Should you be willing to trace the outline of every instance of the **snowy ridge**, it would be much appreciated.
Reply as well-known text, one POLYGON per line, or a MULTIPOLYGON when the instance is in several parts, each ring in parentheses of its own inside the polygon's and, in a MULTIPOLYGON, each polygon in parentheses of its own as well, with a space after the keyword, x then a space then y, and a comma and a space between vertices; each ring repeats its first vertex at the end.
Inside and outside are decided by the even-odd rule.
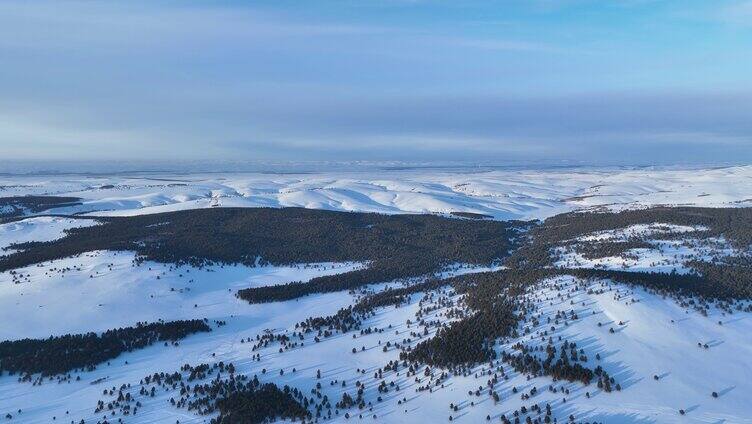
POLYGON ((458 211, 486 214, 498 219, 528 219, 543 218, 567 211, 603 207, 612 209, 635 208, 657 205, 752 206, 752 166, 702 170, 647 169, 487 171, 483 172, 424 170, 396 170, 298 174, 229 173, 177 175, 161 174, 142 174, 107 176, 0 176, 0 193, 4 196, 36 194, 76 196, 83 199, 83 205, 54 209, 49 212, 64 213, 91 212, 98 215, 128 215, 207 207, 300 207, 332 210, 389 213, 446 213, 458 211))

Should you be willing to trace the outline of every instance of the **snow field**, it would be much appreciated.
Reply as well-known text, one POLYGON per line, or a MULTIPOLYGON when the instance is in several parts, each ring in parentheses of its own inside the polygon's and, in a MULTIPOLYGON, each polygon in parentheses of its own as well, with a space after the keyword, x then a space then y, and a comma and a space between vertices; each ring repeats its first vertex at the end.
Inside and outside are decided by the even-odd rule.
MULTIPOLYGON (((310 316, 326 316, 355 301, 345 292, 310 296, 294 301, 249 306, 224 290, 243 285, 241 273, 258 284, 273 284, 308 272, 307 277, 346 270, 348 265, 302 269, 280 268, 193 270, 182 278, 168 272, 157 282, 164 297, 154 300, 129 287, 155 282, 154 277, 170 267, 148 263, 130 271, 129 254, 98 253, 84 259, 106 264, 96 284, 112 284, 117 295, 94 289, 85 273, 44 276, 40 267, 29 283, 14 285, 16 290, 29 290, 31 285, 73 285, 110 309, 91 304, 73 308, 65 292, 48 300, 43 309, 26 300, 0 321, 22 323, 2 338, 37 333, 81 332, 130 325, 139 320, 209 318, 215 331, 187 337, 177 347, 157 345, 121 356, 92 372, 80 373, 83 381, 59 384, 51 382, 36 387, 9 376, 0 377, 0 412, 23 409, 14 422, 46 422, 55 417, 90 420, 103 388, 130 383, 136 390, 140 379, 155 372, 176 370, 184 363, 233 362, 240 373, 259 375, 260 380, 292 385, 308 392, 318 381, 334 404, 345 390, 353 394, 356 379, 366 384, 366 396, 375 406, 363 419, 376 413, 379 422, 445 421, 451 413, 457 422, 477 422, 507 414, 524 405, 550 403, 560 422, 572 413, 580 420, 626 423, 659 422, 706 422, 751 423, 746 397, 752 378, 747 359, 752 351, 750 314, 738 313, 728 317, 714 310, 708 318, 685 310, 673 302, 638 289, 632 290, 616 285, 602 294, 587 294, 585 290, 569 291, 576 285, 571 277, 557 277, 558 291, 548 281, 532 292, 542 324, 520 339, 530 343, 538 339, 536 332, 549 329, 545 319, 560 310, 575 310, 579 319, 557 327, 552 336, 574 341, 585 350, 590 368, 599 363, 624 387, 621 392, 603 393, 593 385, 552 381, 546 377, 529 380, 503 365, 510 379, 496 387, 503 400, 497 406, 486 394, 478 398, 466 394, 484 385, 489 376, 475 375, 488 366, 478 366, 470 376, 452 376, 440 390, 415 393, 419 382, 386 372, 383 379, 396 382, 402 390, 384 395, 381 403, 375 402, 377 383, 372 372, 398 357, 398 349, 381 350, 387 341, 401 343, 417 325, 407 328, 407 319, 414 320, 421 294, 414 295, 408 306, 380 308, 362 327, 378 327, 384 332, 365 335, 339 334, 316 343, 306 336, 305 346, 278 353, 278 343, 251 353, 251 344, 239 342, 270 329, 276 332, 294 331, 294 324, 310 316), (172 292, 167 288, 185 281, 189 273, 197 288, 189 292, 172 292), (528 391, 535 385, 539 393, 530 400, 522 400, 510 390, 528 391), (564 404, 561 393, 547 392, 549 384, 571 390, 564 404), (348 381, 347 389, 328 385, 334 379, 348 381), (449 402, 462 406, 458 414, 448 410, 449 402), (228 325, 216 327, 212 320, 226 320, 228 325), (710 349, 697 348, 697 342, 711 344, 710 349), (249 359, 255 353, 262 355, 260 363, 249 359), (722 394, 716 400, 710 396, 712 390, 722 394), (409 400, 401 406, 396 403, 403 397, 409 400), (315 379, 316 371, 321 370, 322 380, 315 379), (99 384, 89 384, 100 378, 107 379, 99 384), (688 412, 683 417, 677 413, 680 408, 688 412), (130 273, 130 280, 120 281, 130 273)), ((128 417, 125 422, 203 422, 207 419, 173 407, 167 402, 174 392, 147 399, 137 415, 128 417)), ((442 308, 425 315, 425 320, 442 319, 442 308)), ((512 340, 497 349, 508 349, 518 340, 512 340)), ((0 299, 6 301, 10 293, 2 291, 0 299)), ((335 422, 346 421, 341 415, 335 422)))
POLYGON ((105 176, 0 176, 0 187, 4 196, 37 194, 75 196, 83 199, 83 205, 55 209, 50 212, 65 213, 89 212, 99 215, 127 215, 163 212, 184 209, 215 207, 301 207, 332 210, 389 213, 447 213, 457 211, 487 214, 497 219, 540 219, 567 211, 605 207, 615 210, 659 205, 752 206, 752 166, 705 169, 593 169, 494 171, 416 169, 406 170, 354 170, 350 172, 294 174, 230 173, 204 174, 140 174, 105 176))
MULTIPOLYGON (((99 331, 150 321, 207 318, 214 331, 187 337, 176 346, 157 345, 125 354, 70 382, 20 383, 7 374, 0 376, 0 417, 12 412, 13 422, 28 423, 102 419, 93 413, 103 389, 130 383, 136 393, 140 379, 151 373, 176 371, 185 363, 233 362, 239 372, 281 385, 288 384, 309 393, 319 381, 333 405, 345 390, 354 395, 356 379, 366 384, 366 399, 373 402, 373 410, 345 421, 342 410, 333 422, 448 422, 449 414, 458 423, 494 422, 525 405, 550 403, 560 423, 573 413, 578 421, 601 421, 609 423, 752 423, 752 409, 747 398, 752 391, 752 313, 737 312, 730 316, 712 307, 708 318, 648 291, 597 281, 588 288, 607 290, 588 294, 571 276, 544 281, 529 293, 541 322, 530 334, 496 347, 509 351, 516 342, 545 345, 538 331, 572 341, 585 351, 590 369, 600 364, 623 388, 608 394, 591 385, 553 381, 547 377, 529 379, 502 363, 509 379, 496 386, 503 401, 495 405, 491 397, 467 395, 487 383, 488 364, 478 366, 467 376, 452 376, 437 391, 414 391, 426 382, 388 372, 383 380, 400 385, 400 391, 384 394, 378 403, 374 371, 399 357, 395 347, 383 352, 383 345, 409 339, 422 294, 413 295, 408 306, 381 308, 362 325, 383 330, 369 335, 337 334, 318 343, 306 336, 305 345, 280 353, 278 343, 251 353, 252 343, 240 341, 268 331, 292 333, 296 323, 309 317, 326 316, 353 303, 357 296, 344 292, 312 295, 293 301, 251 305, 234 297, 237 289, 306 280, 356 269, 364 264, 306 264, 284 267, 213 266, 201 269, 148 262, 135 266, 133 252, 91 252, 18 270, 19 278, 0 272, 0 341, 99 331), (572 309, 579 318, 552 326, 547 318, 572 309), (519 398, 534 386, 539 390, 530 400, 519 398), (449 411, 449 403, 461 405, 458 412, 449 411), (347 388, 329 383, 347 380, 347 388), (259 352, 261 361, 250 359, 259 352)), ((604 207, 615 210, 661 204, 711 206, 752 206, 752 166, 702 170, 667 169, 455 172, 424 170, 292 175, 251 174, 72 176, 1 176, 0 180, 3 196, 37 194, 83 197, 83 205, 56 209, 50 213, 88 213, 98 215, 131 215, 192 208, 286 206, 388 213, 444 213, 460 211, 488 214, 497 219, 541 219, 561 212, 604 207)), ((567 253, 559 264, 616 269, 687 272, 685 258, 738 254, 723 239, 698 241, 651 240, 656 249, 632 249, 628 258, 612 257, 589 260, 574 252, 567 253)), ((19 242, 55 240, 76 226, 96 225, 95 221, 58 217, 35 217, 0 225, 0 249, 19 242)), ((145 400, 137 415, 124 418, 127 423, 203 423, 210 419, 171 406, 167 401, 176 393, 166 392, 145 400)), ((644 236, 694 232, 704 229, 657 224, 589 235, 583 241, 625 240, 632 235, 644 236)), ((495 269, 455 265, 440 273, 441 277, 495 269)), ((445 309, 439 308, 423 318, 447 322, 445 309)), ((375 292, 395 283, 383 283, 366 288, 375 292)), ((424 339, 411 337, 413 345, 424 339)))

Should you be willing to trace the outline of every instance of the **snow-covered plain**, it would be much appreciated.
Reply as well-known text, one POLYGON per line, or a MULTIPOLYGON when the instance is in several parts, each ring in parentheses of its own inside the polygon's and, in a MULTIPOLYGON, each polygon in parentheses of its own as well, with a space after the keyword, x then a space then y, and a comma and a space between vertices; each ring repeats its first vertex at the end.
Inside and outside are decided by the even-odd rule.
POLYGON ((499 219, 526 219, 543 218, 567 211, 604 206, 614 209, 664 204, 710 206, 752 206, 752 166, 710 169, 620 169, 506 170, 476 172, 466 169, 453 170, 421 169, 389 170, 361 170, 296 174, 242 173, 185 174, 143 173, 101 176, 83 175, 58 175, 0 176, 0 196, 37 194, 75 196, 83 199, 83 205, 56 209, 49 212, 69 213, 90 212, 99 215, 125 215, 217 206, 262 207, 279 207, 292 206, 323 209, 388 213, 444 213, 459 211, 487 214, 499 219))
MULTIPOLYGON (((414 320, 422 294, 415 294, 407 306, 381 308, 362 325, 384 329, 383 333, 334 336, 280 353, 278 344, 251 353, 251 344, 240 342, 269 330, 292 333, 295 324, 309 317, 329 315, 355 302, 355 295, 344 292, 312 295, 293 301, 251 305, 234 297, 237 289, 295 281, 352 270, 362 264, 304 264, 288 267, 215 266, 203 269, 146 262, 135 266, 133 253, 99 251, 16 270, 20 277, 0 272, 0 340, 105 330, 145 321, 208 318, 214 331, 187 337, 176 346, 157 345, 122 355, 93 371, 77 373, 82 381, 22 383, 7 375, 0 376, 0 419, 10 412, 17 423, 98 421, 103 415, 93 413, 103 389, 130 383, 137 392, 141 378, 152 373, 177 371, 183 363, 233 362, 241 374, 257 375, 263 381, 294 385, 307 393, 320 381, 333 404, 344 390, 330 380, 346 380, 351 390, 356 379, 364 382, 369 401, 377 396, 374 370, 399 357, 395 348, 382 351, 386 342, 402 342, 416 326, 408 327, 407 320, 414 320), (250 360, 254 353, 261 353, 261 361, 250 360), (366 348, 352 355, 352 347, 366 348)), ((604 294, 577 289, 573 277, 561 277, 543 283, 529 294, 543 323, 530 334, 496 348, 509 350, 516 341, 534 344, 539 331, 551 330, 544 320, 562 310, 574 310, 579 318, 557 326, 551 335, 576 342, 589 359, 588 366, 600 365, 620 382, 623 390, 606 394, 592 384, 555 382, 546 377, 530 379, 505 366, 509 379, 498 386, 503 401, 496 405, 488 396, 467 396, 487 381, 480 366, 467 376, 452 376, 440 390, 415 392, 420 384, 402 374, 387 373, 384 379, 398 383, 401 392, 390 392, 361 418, 336 416, 334 422, 442 422, 477 423, 490 416, 494 422, 525 405, 550 403, 560 423, 573 413, 579 422, 634 423, 752 423, 749 395, 752 391, 752 314, 738 311, 731 316, 713 308, 707 317, 647 291, 607 283, 604 294), (523 393, 536 386, 539 392, 527 401, 512 393, 513 386, 523 393), (568 396, 548 390, 549 385, 570 390, 568 396), (461 405, 458 412, 449 411, 450 402, 461 405)), ((190 208, 241 206, 286 206, 393 213, 444 213, 462 211, 488 214, 497 219, 544 218, 561 212, 602 206, 617 209, 655 205, 752 206, 752 166, 702 170, 592 170, 458 172, 415 170, 326 174, 231 174, 76 176, 0 176, 0 196, 39 194, 82 197, 83 205, 52 210, 44 213, 111 215, 143 214, 190 208)), ((75 226, 94 225, 94 221, 59 217, 35 217, 0 225, 0 249, 18 242, 54 240, 75 226)), ((661 248, 637 253, 638 260, 626 263, 610 257, 588 264, 617 268, 667 270, 680 266, 681 255, 704 254, 707 246, 688 247, 669 240, 658 240, 661 248)), ((201 423, 210 419, 169 405, 170 392, 145 399, 137 416, 118 417, 129 423, 201 423)), ((691 232, 703 229, 651 226, 591 235, 592 240, 617 240, 634 233, 691 232)), ((445 308, 438 307, 423 318, 445 320, 445 308)), ((487 270, 458 267, 441 276, 487 270)), ((392 282, 369 287, 378 291, 392 282)))

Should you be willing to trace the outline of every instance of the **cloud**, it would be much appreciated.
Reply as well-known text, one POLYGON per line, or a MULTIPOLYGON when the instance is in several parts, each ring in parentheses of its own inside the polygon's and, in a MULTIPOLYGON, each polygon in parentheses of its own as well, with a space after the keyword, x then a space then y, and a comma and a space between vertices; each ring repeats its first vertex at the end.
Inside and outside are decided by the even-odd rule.
MULTIPOLYGON (((283 9, 154 2, 25 2, 9 0, 0 4, 0 156, 32 158, 111 157, 292 159, 437 159, 502 160, 510 158, 566 158, 642 160, 693 154, 700 160, 710 157, 752 161, 752 93, 731 84, 719 88, 709 80, 716 75, 700 67, 682 67, 663 54, 646 58, 620 53, 585 52, 545 35, 545 25, 516 31, 523 23, 498 28, 439 27, 423 22, 401 21, 390 14, 380 19, 292 12, 283 9), (699 75, 679 83, 684 74, 699 75)), ((725 64, 712 63, 713 71, 725 64)))
POLYGON ((158 157, 169 156, 190 159, 205 157, 215 158, 348 160, 353 159, 407 160, 417 157, 436 160, 455 159, 475 160, 552 158, 594 160, 647 160, 703 152, 697 159, 704 160, 713 155, 722 157, 725 150, 731 160, 752 160, 752 93, 628 94, 610 93, 529 98, 485 95, 472 96, 434 95, 425 97, 397 96, 347 97, 340 94, 327 96, 284 91, 252 103, 253 95, 240 93, 224 98, 218 93, 195 100, 174 101, 175 108, 155 107, 133 108, 128 101, 108 119, 108 125, 99 127, 94 120, 102 115, 31 114, 10 121, 25 123, 21 132, 6 124, 0 136, 0 144, 15 139, 28 140, 29 157, 45 143, 60 142, 52 151, 62 158, 74 151, 76 155, 93 154, 158 157))

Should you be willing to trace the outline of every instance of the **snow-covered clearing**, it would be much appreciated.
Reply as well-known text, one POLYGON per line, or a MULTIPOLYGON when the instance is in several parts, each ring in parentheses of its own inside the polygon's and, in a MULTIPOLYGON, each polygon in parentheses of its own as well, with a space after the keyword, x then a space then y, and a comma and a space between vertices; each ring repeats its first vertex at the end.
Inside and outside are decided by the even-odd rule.
POLYGON ((707 228, 696 226, 694 227, 663 223, 654 223, 649 225, 643 224, 632 225, 625 228, 614 230, 601 231, 577 238, 576 241, 584 242, 617 241, 625 241, 633 237, 646 238, 657 235, 682 234, 693 232, 707 231, 707 228))
POLYGON ((692 237, 693 232, 702 234, 707 228, 684 226, 661 223, 633 225, 622 229, 596 232, 573 240, 573 244, 555 249, 558 256, 555 266, 562 267, 593 268, 615 270, 627 270, 644 272, 687 273, 693 271, 685 264, 691 260, 711 261, 731 256, 749 255, 750 251, 743 251, 735 248, 722 237, 710 237, 702 238, 692 237), (650 248, 644 247, 629 249, 618 255, 589 258, 577 250, 582 243, 625 242, 632 239, 643 240, 650 244, 650 248), (653 237, 685 234, 686 238, 670 239, 651 238, 653 237))
POLYGON ((89 226, 98 224, 95 220, 54 217, 46 217, 33 217, 18 221, 2 224, 0 224, 0 255, 11 253, 13 251, 7 248, 12 244, 36 241, 42 242, 55 240, 64 236, 66 230, 73 228, 89 226))

